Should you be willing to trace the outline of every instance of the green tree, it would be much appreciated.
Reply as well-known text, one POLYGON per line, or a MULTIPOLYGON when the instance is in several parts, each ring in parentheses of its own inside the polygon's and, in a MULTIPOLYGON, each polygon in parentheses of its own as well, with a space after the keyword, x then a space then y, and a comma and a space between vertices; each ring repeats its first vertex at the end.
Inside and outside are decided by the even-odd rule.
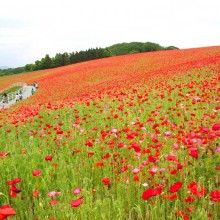
POLYGON ((48 69, 52 67, 52 60, 48 54, 46 54, 44 58, 41 59, 40 65, 40 69, 48 69))

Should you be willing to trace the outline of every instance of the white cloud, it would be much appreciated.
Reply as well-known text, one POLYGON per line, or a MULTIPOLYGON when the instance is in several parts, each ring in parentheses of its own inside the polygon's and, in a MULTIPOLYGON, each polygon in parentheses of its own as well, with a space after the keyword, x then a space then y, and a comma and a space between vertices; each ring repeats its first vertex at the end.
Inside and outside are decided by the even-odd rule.
POLYGON ((165 46, 174 45, 183 48, 206 46, 219 45, 220 27, 220 15, 218 12, 218 0, 184 0, 153 0, 155 1, 141 0, 134 1, 128 0, 113 0, 109 1, 97 0, 83 0, 79 1, 69 0, 40 0, 36 1, 24 0, 15 1, 13 0, 8 0, 1 3, 0 14, 0 65, 18 66, 33 62, 48 53, 52 56, 59 52, 69 52, 87 49, 90 47, 104 47, 116 43, 134 41, 150 41, 158 43, 165 46))

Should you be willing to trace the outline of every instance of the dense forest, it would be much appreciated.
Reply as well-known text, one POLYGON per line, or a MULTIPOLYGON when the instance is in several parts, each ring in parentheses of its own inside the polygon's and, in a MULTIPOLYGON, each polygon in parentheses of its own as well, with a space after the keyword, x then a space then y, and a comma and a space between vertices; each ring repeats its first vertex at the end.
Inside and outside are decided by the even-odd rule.
POLYGON ((55 57, 51 57, 47 54, 45 57, 40 60, 36 60, 34 64, 28 64, 22 67, 4 69, 0 69, 0 76, 10 75, 20 73, 46 69, 58 67, 76 63, 91 60, 113 56, 145 52, 164 50, 168 50, 179 49, 175 46, 163 47, 158 44, 150 42, 143 43, 141 42, 132 42, 130 43, 126 43, 116 44, 105 48, 101 48, 89 49, 85 51, 74 52, 70 53, 64 52, 66 53, 56 53, 55 57))

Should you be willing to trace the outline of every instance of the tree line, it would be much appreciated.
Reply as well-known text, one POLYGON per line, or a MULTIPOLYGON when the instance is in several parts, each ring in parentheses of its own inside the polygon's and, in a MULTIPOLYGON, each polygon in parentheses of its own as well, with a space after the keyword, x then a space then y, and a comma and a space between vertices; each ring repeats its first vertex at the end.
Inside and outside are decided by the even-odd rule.
POLYGON ((121 55, 126 54, 130 54, 146 52, 164 50, 168 50, 179 49, 175 46, 163 47, 156 43, 148 42, 144 43, 140 42, 133 42, 129 43, 125 43, 117 44, 104 48, 93 48, 83 51, 68 53, 67 52, 63 53, 57 53, 54 57, 50 57, 47 53, 41 60, 37 60, 32 64, 26 64, 24 67, 10 68, 2 70, 0 68, 0 76, 15 74, 25 72, 35 71, 40 70, 54 68, 67 65, 76 63, 86 61, 113 56, 121 55))

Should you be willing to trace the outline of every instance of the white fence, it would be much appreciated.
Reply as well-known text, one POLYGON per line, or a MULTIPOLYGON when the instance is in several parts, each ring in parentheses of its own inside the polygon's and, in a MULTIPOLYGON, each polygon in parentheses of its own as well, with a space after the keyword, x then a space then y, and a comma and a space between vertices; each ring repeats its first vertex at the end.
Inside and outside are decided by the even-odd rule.
POLYGON ((3 96, 5 95, 0 95, 0 100, 2 100, 3 99, 5 103, 9 103, 8 102, 15 99, 16 95, 16 94, 23 93, 23 90, 27 84, 23 82, 20 82, 16 83, 5 89, 0 91, 0 93, 1 93, 8 90, 9 89, 16 86, 21 86, 23 87, 18 90, 14 92, 8 93, 7 92, 7 97, 3 96))
POLYGON ((18 86, 22 86, 22 87, 28 84, 24 83, 25 82, 19 82, 17 83, 16 83, 4 89, 0 90, 0 94, 1 93, 13 87, 18 86))

